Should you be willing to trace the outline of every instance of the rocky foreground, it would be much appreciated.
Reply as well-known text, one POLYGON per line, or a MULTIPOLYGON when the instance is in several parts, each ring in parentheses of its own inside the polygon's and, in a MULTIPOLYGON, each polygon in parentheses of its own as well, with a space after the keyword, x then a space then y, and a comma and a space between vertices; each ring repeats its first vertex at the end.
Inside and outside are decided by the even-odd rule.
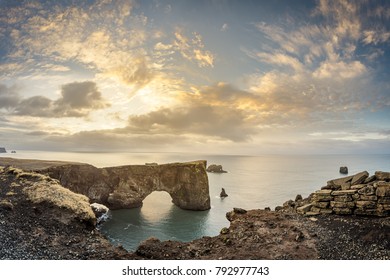
POLYGON ((10 166, 0 166, 0 259, 390 259, 390 217, 386 215, 387 199, 390 177, 388 173, 381 173, 381 178, 369 177, 364 173, 364 179, 359 177, 358 184, 354 181, 354 176, 348 179, 329 181, 326 187, 305 199, 299 196, 294 200, 287 201, 278 211, 234 209, 225 216, 230 222, 229 228, 223 228, 217 237, 204 237, 190 242, 160 241, 154 238, 150 238, 142 243, 135 252, 128 252, 121 247, 114 247, 96 228, 96 216, 92 211, 87 197, 74 193, 63 187, 59 181, 46 175, 27 171, 10 166), (375 212, 372 203, 356 203, 364 199, 375 200, 375 212), (351 209, 346 215, 347 210, 342 210, 338 215, 334 214, 340 208, 351 209), (362 210, 368 215, 354 215, 362 210), (346 193, 336 193, 341 191, 350 191, 346 193))

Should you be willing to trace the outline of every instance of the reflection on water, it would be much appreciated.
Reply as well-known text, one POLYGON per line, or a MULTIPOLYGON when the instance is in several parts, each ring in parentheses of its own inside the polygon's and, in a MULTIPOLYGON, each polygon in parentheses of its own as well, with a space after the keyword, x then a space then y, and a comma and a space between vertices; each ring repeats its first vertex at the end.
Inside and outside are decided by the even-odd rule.
POLYGON ((204 235, 208 235, 208 221, 209 211, 193 211, 183 210, 171 203, 171 198, 169 194, 165 192, 153 192, 144 200, 144 204, 141 208, 117 210, 112 211, 112 219, 103 224, 101 231, 108 236, 110 240, 117 244, 121 244, 128 249, 134 250, 141 241, 153 236, 163 240, 174 240, 189 241, 204 235), (189 219, 189 211, 191 213, 189 219))

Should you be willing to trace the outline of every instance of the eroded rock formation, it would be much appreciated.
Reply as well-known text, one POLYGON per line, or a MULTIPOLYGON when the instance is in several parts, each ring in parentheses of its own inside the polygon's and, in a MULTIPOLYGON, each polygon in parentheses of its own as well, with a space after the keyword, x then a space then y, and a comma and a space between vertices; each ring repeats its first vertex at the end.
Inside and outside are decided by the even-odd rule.
POLYGON ((170 194, 173 203, 182 209, 195 210, 206 210, 210 208, 210 201, 208 179, 206 171, 206 161, 197 161, 185 163, 176 163, 156 165, 136 165, 102 168, 98 168, 91 165, 61 162, 55 162, 37 161, 26 164, 26 160, 4 159, 5 163, 15 166, 21 166, 21 168, 33 170, 40 173, 48 175, 52 178, 59 180, 62 185, 74 192, 85 195, 93 202, 101 203, 107 206, 111 209, 133 208, 142 206, 142 201, 151 193, 155 191, 165 191, 170 194))
POLYGON ((215 173, 227 173, 227 171, 223 170, 223 169, 222 165, 211 164, 211 165, 207 167, 206 171, 208 172, 215 173))

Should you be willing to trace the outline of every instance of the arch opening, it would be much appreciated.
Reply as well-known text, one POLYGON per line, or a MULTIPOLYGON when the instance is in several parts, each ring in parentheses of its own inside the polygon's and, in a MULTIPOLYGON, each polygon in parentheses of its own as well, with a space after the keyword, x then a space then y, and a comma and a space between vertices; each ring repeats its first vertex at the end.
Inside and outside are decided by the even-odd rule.
POLYGON ((144 200, 141 209, 141 214, 144 218, 150 222, 158 222, 164 217, 169 216, 170 213, 175 206, 172 202, 172 197, 168 192, 164 191, 152 191, 144 200))

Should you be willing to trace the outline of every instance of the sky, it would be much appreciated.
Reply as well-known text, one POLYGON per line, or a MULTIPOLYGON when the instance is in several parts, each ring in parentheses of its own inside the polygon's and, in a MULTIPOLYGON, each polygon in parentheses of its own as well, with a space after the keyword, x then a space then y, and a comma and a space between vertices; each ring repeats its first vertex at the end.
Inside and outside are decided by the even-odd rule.
POLYGON ((190 152, 214 154, 319 154, 390 153, 390 1, 360 0, 277 1, 245 0, 180 0, 106 0, 70 1, 30 0, 26 1, 0 0, 0 145, 10 149, 68 151, 190 152))

